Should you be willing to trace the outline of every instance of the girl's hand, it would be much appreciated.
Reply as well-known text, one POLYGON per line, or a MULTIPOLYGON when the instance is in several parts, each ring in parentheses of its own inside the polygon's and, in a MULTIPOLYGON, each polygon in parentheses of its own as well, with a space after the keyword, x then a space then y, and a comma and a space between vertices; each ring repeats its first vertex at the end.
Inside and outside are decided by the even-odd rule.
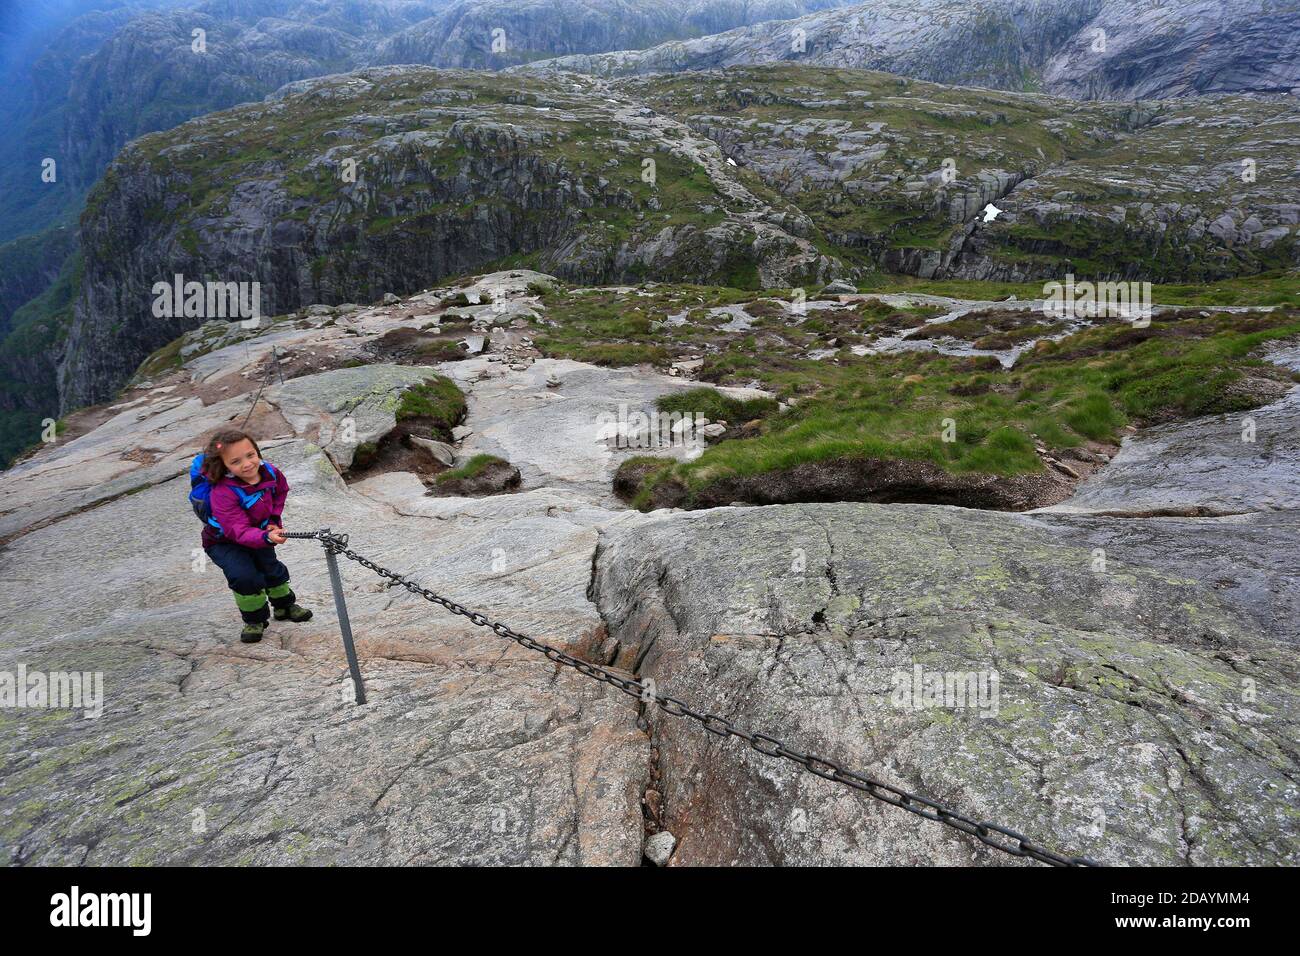
POLYGON ((267 529, 269 541, 274 545, 279 545, 285 543, 287 539, 285 536, 282 528, 277 526, 271 526, 267 529))

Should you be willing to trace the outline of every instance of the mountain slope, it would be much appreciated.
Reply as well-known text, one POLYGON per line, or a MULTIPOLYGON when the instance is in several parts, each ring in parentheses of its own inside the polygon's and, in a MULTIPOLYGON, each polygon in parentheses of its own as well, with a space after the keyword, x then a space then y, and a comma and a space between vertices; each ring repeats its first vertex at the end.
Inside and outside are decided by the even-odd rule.
POLYGON ((1300 266, 1300 104, 1292 99, 1217 97, 1159 102, 1078 104, 1046 96, 943 87, 875 73, 781 65, 619 80, 619 87, 719 143, 728 156, 801 208, 834 245, 861 250, 884 269, 922 276, 1023 281, 1078 275, 1133 278, 1159 282, 1209 280, 1300 266), (1002 213, 986 224, 980 213, 991 201, 1002 213))
POLYGON ((525 68, 571 70, 610 76, 709 69, 778 61, 815 65, 877 69, 936 82, 1014 90, 1039 90, 1077 98, 1133 99, 1217 92, 1287 92, 1300 86, 1300 5, 1274 0, 1197 0, 1178 4, 1163 0, 1022 0, 878 0, 872 3, 816 13, 789 22, 759 24, 697 39, 670 42, 646 50, 554 58, 525 68))
POLYGON ((264 313, 284 312, 312 302, 372 301, 496 263, 528 265, 579 282, 694 281, 752 288, 817 285, 851 267, 864 274, 883 268, 923 276, 1063 280, 1066 274, 1161 281, 1222 278, 1300 265, 1296 205, 1300 120, 1295 103, 1226 99, 1210 104, 1082 104, 1050 97, 943 87, 871 72, 768 66, 699 77, 632 78, 614 83, 574 75, 490 74, 390 67, 293 84, 269 99, 138 140, 124 150, 90 198, 81 233, 87 269, 59 375, 63 410, 108 397, 148 352, 203 321, 200 317, 159 319, 150 314, 153 284, 175 276, 261 283, 264 313), (1146 155, 1165 178, 1116 175, 1146 155), (1256 178, 1244 182, 1238 158, 1258 157, 1256 178), (981 212, 991 201, 1007 216, 987 224, 981 212), (356 163, 356 182, 343 178, 349 160, 356 163))
POLYGON ((1042 88, 1061 95, 1094 99, 1127 99, 1249 92, 1288 94, 1300 89, 1300 4, 1292 0, 1115 0, 1106 0, 1097 16, 1051 58, 1043 68, 1042 88))
POLYGON ((292 80, 352 69, 384 38, 445 5, 445 0, 393 3, 382 0, 326 0, 272 0, 256 3, 210 0, 192 9, 151 13, 133 18, 91 55, 80 61, 69 84, 63 150, 73 161, 74 184, 84 188, 92 184, 123 144, 139 135, 173 127, 193 117, 259 99, 292 80), (204 31, 204 49, 195 50, 196 30, 204 31))
POLYGON ((257 100, 291 81, 377 65, 401 63, 491 69, 557 53, 602 51, 735 26, 771 16, 794 16, 837 3, 841 0, 771 0, 740 4, 727 0, 699 0, 684 6, 668 0, 462 0, 272 0, 255 3, 209 0, 190 10, 165 11, 134 17, 79 63, 68 85, 63 147, 78 188, 88 188, 126 141, 148 132, 168 129, 195 116, 257 100), (207 53, 194 53, 192 33, 196 28, 206 31, 207 53), (491 48, 497 36, 505 47, 499 54, 491 48))
POLYGON ((89 198, 82 230, 88 272, 60 374, 64 408, 106 398, 146 353, 198 323, 192 318, 154 319, 150 289, 175 275, 261 283, 266 315, 315 302, 373 301, 389 291, 401 293, 499 261, 525 261, 577 281, 633 281, 648 277, 751 286, 821 283, 842 269, 808 240, 812 223, 769 193, 760 179, 731 171, 715 144, 676 122, 581 77, 564 81, 392 66, 294 84, 264 103, 217 114, 129 144, 89 198), (346 179, 350 163, 355 163, 356 182, 346 179))
POLYGON ((381 43, 368 64, 420 64, 453 68, 498 69, 546 57, 645 48, 672 39, 702 35, 770 20, 792 19, 817 10, 844 6, 848 0, 615 0, 462 0, 436 15, 394 35, 381 43))
POLYGON ((77 158, 65 156, 61 149, 68 86, 78 61, 100 47, 119 28, 148 7, 177 0, 132 0, 113 9, 90 11, 61 24, 56 18, 44 23, 43 29, 8 51, 10 56, 0 71, 6 95, 0 99, 0 126, 6 133, 0 140, 0 243, 24 234, 39 232, 57 222, 70 220, 79 207, 85 189, 73 186, 72 174, 77 158), (47 181, 42 163, 49 157, 58 161, 56 181, 47 181))

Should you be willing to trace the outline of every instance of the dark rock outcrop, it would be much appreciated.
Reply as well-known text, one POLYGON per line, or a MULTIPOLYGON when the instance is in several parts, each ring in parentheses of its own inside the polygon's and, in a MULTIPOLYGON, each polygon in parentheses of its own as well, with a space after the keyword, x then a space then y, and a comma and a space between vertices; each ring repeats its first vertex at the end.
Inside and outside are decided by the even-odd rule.
MULTIPOLYGON (((984 474, 954 474, 925 461, 842 458, 800 464, 788 469, 751 476, 726 478, 714 481, 694 494, 673 477, 661 480, 651 488, 649 507, 712 508, 740 501, 760 505, 816 501, 920 502, 1004 511, 1020 511, 1057 504, 1070 495, 1071 485, 1049 472, 1006 477, 984 474)), ((634 475, 624 475, 625 486, 636 479, 634 475)))

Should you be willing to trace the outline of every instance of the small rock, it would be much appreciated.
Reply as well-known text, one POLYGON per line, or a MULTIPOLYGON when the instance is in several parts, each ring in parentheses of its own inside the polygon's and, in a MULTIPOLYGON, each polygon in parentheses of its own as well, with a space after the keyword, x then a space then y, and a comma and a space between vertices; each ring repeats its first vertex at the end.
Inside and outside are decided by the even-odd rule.
POLYGON ((652 819, 657 821, 661 818, 662 812, 662 797, 659 791, 652 788, 646 790, 643 799, 643 803, 649 812, 652 819))
POLYGON ((668 831, 662 831, 651 836, 646 840, 644 852, 646 857, 657 866, 665 866, 668 862, 676 845, 676 838, 668 831))
POLYGON ((428 452, 440 463, 451 468, 455 461, 455 450, 446 443, 413 435, 408 435, 409 441, 415 446, 423 449, 428 452))
POLYGON ((398 296, 390 292, 384 295, 382 301, 384 305, 391 305, 396 304, 401 301, 398 296))
POLYGON ((1080 473, 1070 466, 1060 461, 1050 461, 1053 467, 1057 470, 1068 476, 1077 480, 1081 478, 1080 473))

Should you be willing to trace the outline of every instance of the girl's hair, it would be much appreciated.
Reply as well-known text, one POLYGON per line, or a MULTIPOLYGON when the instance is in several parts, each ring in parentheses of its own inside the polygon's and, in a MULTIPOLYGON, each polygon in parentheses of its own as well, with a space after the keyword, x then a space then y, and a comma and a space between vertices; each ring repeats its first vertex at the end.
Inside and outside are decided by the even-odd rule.
POLYGON ((257 442, 252 436, 241 430, 231 428, 218 431, 210 438, 204 449, 205 458, 202 468, 204 475, 214 484, 228 473, 221 455, 222 450, 227 446, 245 440, 251 441, 260 459, 261 455, 257 442))

